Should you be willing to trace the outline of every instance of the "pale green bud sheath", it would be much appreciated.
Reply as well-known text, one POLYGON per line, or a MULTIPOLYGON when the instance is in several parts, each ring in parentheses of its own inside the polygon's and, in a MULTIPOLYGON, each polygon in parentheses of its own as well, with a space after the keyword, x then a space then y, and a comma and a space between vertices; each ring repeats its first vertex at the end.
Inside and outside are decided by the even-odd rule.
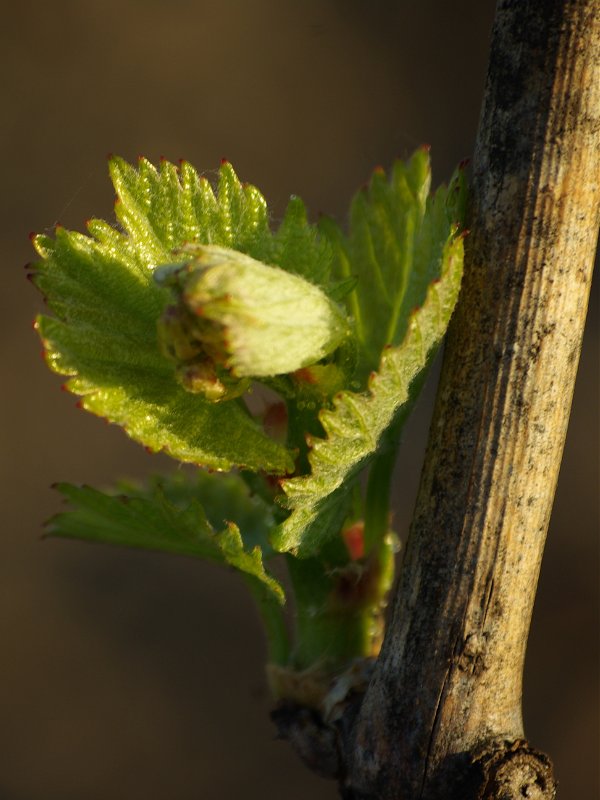
POLYGON ((231 378, 268 377, 292 372, 317 363, 337 349, 350 332, 345 312, 318 287, 302 278, 277 267, 267 265, 237 251, 212 245, 195 245, 186 248, 192 257, 186 265, 162 267, 155 274, 156 280, 175 289, 178 304, 167 309, 159 327, 163 349, 170 357, 178 362, 208 357, 218 368, 226 370, 231 378))

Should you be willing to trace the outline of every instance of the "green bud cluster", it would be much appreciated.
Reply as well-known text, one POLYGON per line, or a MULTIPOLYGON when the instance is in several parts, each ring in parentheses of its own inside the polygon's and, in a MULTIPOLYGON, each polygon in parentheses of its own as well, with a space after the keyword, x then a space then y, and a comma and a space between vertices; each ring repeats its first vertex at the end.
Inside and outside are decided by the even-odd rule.
POLYGON ((349 324, 345 312, 318 287, 302 278, 277 267, 267 265, 235 250, 213 245, 192 245, 183 250, 192 257, 187 263, 162 267, 155 272, 155 278, 160 284, 173 287, 177 302, 167 308, 159 322, 159 338, 164 354, 176 363, 178 378, 188 391, 200 393, 213 402, 230 399, 244 393, 253 378, 264 378, 290 373, 315 364, 336 350, 349 334, 349 324))

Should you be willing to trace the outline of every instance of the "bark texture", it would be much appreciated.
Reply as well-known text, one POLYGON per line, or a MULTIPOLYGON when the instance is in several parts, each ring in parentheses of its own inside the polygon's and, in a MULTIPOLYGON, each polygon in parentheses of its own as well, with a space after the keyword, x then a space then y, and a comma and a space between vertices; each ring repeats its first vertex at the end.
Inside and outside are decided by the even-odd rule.
POLYGON ((497 7, 487 85, 473 164, 472 203, 464 284, 448 338, 441 381, 415 515, 384 646, 371 683, 350 729, 344 733, 342 793, 346 798, 389 800, 553 798, 556 790, 549 761, 525 742, 521 710, 523 661, 541 559, 564 444, 588 300, 600 212, 600 7, 596 0, 501 0, 497 7))

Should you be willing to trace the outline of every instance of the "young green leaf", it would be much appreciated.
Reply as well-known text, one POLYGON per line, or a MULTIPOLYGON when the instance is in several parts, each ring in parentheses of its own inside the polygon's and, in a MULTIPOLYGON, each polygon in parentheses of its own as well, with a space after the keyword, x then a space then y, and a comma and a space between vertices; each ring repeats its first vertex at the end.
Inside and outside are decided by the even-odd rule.
POLYGON ((328 225, 329 234, 337 244, 339 275, 350 275, 355 266, 359 281, 355 297, 349 300, 355 311, 359 338, 363 348, 363 368, 370 364, 376 351, 381 353, 378 371, 371 373, 366 392, 341 391, 334 399, 332 409, 324 409, 318 414, 326 437, 311 439, 310 474, 281 481, 291 514, 275 531, 272 542, 277 550, 292 552, 303 558, 314 554, 339 528, 346 516, 352 479, 377 453, 390 426, 402 418, 403 410, 411 398, 411 387, 419 383, 448 325, 459 291, 462 272, 463 244, 454 215, 457 204, 455 195, 463 191, 461 176, 456 177, 447 190, 443 188, 427 202, 425 198, 428 187, 428 158, 421 150, 406 167, 395 165, 389 185, 378 172, 367 195, 354 202, 348 241, 328 225), (452 212, 448 212, 448 196, 453 197, 452 212), (368 289, 368 274, 372 275, 373 289, 368 289), (406 216, 397 220, 395 214, 406 216))
POLYGON ((145 487, 122 483, 114 493, 104 493, 87 486, 79 487, 64 483, 56 486, 73 507, 52 517, 45 526, 48 536, 71 538, 167 552, 209 560, 238 571, 253 595, 266 628, 270 662, 285 663, 288 657, 288 638, 282 608, 285 598, 281 585, 264 567, 263 558, 273 553, 268 541, 268 532, 273 526, 272 508, 258 497, 251 495, 240 475, 209 474, 199 470, 193 475, 177 474, 167 477, 156 477, 145 487))
POLYGON ((321 231, 330 242, 334 251, 334 274, 339 278, 356 278, 356 289, 347 299, 349 310, 354 318, 359 346, 359 367, 356 378, 364 385, 370 372, 378 368, 383 347, 400 344, 405 337, 411 312, 423 305, 429 284, 440 276, 443 249, 452 233, 452 226, 461 219, 457 200, 464 192, 462 173, 458 170, 448 188, 441 186, 433 196, 429 195, 431 172, 428 150, 422 147, 406 164, 399 160, 395 162, 388 178, 381 168, 375 170, 367 187, 357 193, 351 204, 349 235, 345 235, 331 219, 323 218, 320 224, 321 231))
POLYGON ((132 487, 110 494, 86 486, 78 487, 64 482, 56 486, 73 508, 53 516, 46 525, 47 535, 157 550, 204 559, 235 568, 256 587, 257 582, 277 603, 283 603, 284 597, 282 586, 264 569, 262 549, 258 543, 247 544, 246 535, 251 542, 264 538, 269 511, 245 493, 240 479, 235 476, 214 492, 219 504, 229 497, 229 518, 218 520, 221 514, 214 505, 213 491, 220 475, 205 476, 200 482, 177 479, 157 479, 146 489, 132 487), (243 532, 234 520, 234 516, 249 525, 248 533, 243 532), (210 523, 208 513, 209 509, 213 521, 219 520, 216 525, 210 523), (207 500, 206 510, 199 497, 207 500))
POLYGON ((156 323, 168 299, 168 293, 151 279, 155 267, 174 260, 174 251, 188 241, 229 247, 271 264, 281 259, 287 268, 307 240, 316 256, 312 269, 304 260, 301 271, 314 281, 324 277, 323 260, 313 241, 315 232, 293 212, 295 234, 277 237, 270 234, 265 199, 253 186, 242 186, 229 163, 222 164, 216 197, 206 179, 200 178, 187 162, 179 168, 163 160, 159 170, 141 158, 137 170, 118 158, 111 159, 110 170, 117 194, 116 212, 122 231, 96 219, 87 223, 91 237, 57 228, 55 240, 39 235, 33 243, 43 260, 34 265, 33 281, 44 294, 54 317, 40 316, 37 325, 51 369, 69 377, 65 388, 82 396, 82 407, 122 426, 131 437, 153 450, 163 450, 175 458, 224 470, 236 466, 282 473, 292 469, 292 459, 286 448, 268 438, 237 401, 215 404, 185 391, 175 380, 173 367, 158 348, 156 323))
POLYGON ((208 521, 214 530, 220 530, 231 521, 240 529, 243 538, 245 549, 250 550, 258 546, 266 559, 274 554, 269 541, 269 533, 274 525, 274 513, 277 509, 268 501, 249 489, 246 481, 237 473, 211 473, 200 469, 191 471, 178 471, 167 476, 162 475, 151 477, 146 485, 134 482, 120 481, 116 492, 132 497, 144 498, 157 493, 163 495, 170 504, 179 509, 184 509, 195 503, 200 503, 208 521))

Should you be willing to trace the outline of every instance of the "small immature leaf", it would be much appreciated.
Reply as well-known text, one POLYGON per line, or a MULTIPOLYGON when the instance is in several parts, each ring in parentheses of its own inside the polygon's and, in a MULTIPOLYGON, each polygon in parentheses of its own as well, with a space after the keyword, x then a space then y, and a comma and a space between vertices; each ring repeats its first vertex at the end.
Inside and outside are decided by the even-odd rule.
POLYGON ((236 568, 249 581, 254 592, 266 599, 283 603, 284 595, 281 586, 264 568, 262 550, 256 540, 265 538, 266 527, 270 522, 270 512, 260 501, 250 498, 241 485, 241 479, 231 475, 223 486, 217 487, 219 475, 203 476, 198 481, 181 478, 155 480, 147 490, 131 487, 118 494, 107 494, 86 486, 80 487, 61 483, 57 487, 74 508, 56 515, 47 524, 48 535, 80 539, 157 550, 206 559, 236 568), (210 505, 213 492, 218 499, 217 505, 226 503, 231 511, 228 519, 219 519, 222 511, 210 505), (248 526, 248 541, 233 517, 248 526), (206 510, 199 498, 208 498, 206 510))
POLYGON ((463 189, 460 176, 426 202, 428 186, 428 159, 423 152, 417 153, 407 167, 395 165, 390 184, 377 172, 367 194, 354 200, 350 233, 347 240, 330 225, 326 228, 333 242, 337 241, 339 275, 357 273, 359 280, 356 296, 348 302, 354 308, 365 369, 379 353, 379 370, 370 374, 367 392, 341 391, 334 399, 332 409, 324 409, 318 414, 326 437, 311 439, 310 474, 281 481, 291 514, 276 530, 272 539, 274 548, 304 557, 312 555, 340 528, 347 511, 352 480, 377 452, 388 428, 398 419, 411 396, 411 386, 421 379, 448 325, 459 291, 462 273, 463 245, 453 211, 448 213, 447 194, 454 198, 463 189), (371 275, 372 289, 368 287, 367 275, 371 275))
POLYGON ((396 161, 388 178, 381 168, 375 171, 367 187, 357 193, 351 204, 349 235, 345 235, 331 219, 323 218, 320 224, 321 231, 330 242, 334 251, 334 273, 338 279, 355 277, 356 289, 347 299, 349 310, 354 317, 359 347, 359 380, 364 383, 371 370, 378 368, 383 348, 388 345, 398 345, 404 340, 411 312, 423 304, 429 284, 440 276, 443 249, 452 233, 452 227, 460 218, 456 203, 457 196, 465 188, 461 174, 457 173, 447 189, 444 185, 429 197, 431 171, 428 151, 423 148, 416 152, 408 162, 396 161))
POLYGON ((237 473, 210 473, 203 470, 195 470, 191 475, 187 472, 179 471, 173 474, 152 477, 146 486, 121 480, 117 488, 118 492, 134 497, 146 497, 157 492, 162 493, 169 503, 180 509, 188 506, 195 502, 201 505, 208 521, 214 530, 220 530, 229 522, 235 523, 242 533, 245 549, 252 549, 258 545, 266 558, 274 554, 269 542, 269 533, 274 525, 273 506, 248 488, 246 481, 237 473))
POLYGON ((308 223, 307 214, 303 201, 299 197, 293 196, 290 200, 282 222, 274 237, 274 250, 271 262, 310 281, 327 289, 331 268, 333 253, 332 249, 327 239, 320 236, 317 228, 308 223))

